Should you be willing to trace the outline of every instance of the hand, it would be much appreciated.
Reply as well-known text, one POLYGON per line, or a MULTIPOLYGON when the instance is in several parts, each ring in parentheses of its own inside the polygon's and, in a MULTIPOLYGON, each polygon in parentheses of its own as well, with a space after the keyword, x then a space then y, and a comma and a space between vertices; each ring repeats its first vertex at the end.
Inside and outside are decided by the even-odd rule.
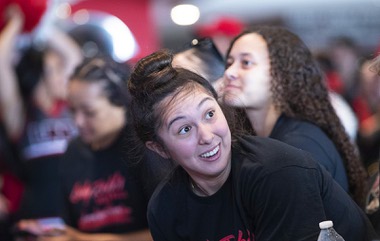
POLYGON ((6 197, 1 194, 0 195, 0 220, 2 220, 4 219, 8 216, 9 212, 9 201, 6 197))
POLYGON ((47 227, 41 224, 41 222, 37 219, 31 219, 25 220, 26 219, 19 221, 16 226, 18 230, 30 233, 37 236, 59 236, 65 233, 66 231, 66 226, 64 226, 59 228, 48 226, 47 227))
POLYGON ((22 11, 18 5, 16 4, 11 4, 6 8, 5 13, 5 18, 10 21, 14 21, 18 23, 19 24, 23 25, 24 21, 24 15, 22 11))

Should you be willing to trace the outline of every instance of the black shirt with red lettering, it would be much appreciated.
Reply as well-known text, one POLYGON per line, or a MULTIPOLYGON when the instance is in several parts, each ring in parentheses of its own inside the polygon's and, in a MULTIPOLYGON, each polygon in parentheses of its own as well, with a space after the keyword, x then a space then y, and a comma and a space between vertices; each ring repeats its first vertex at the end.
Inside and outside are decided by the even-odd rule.
POLYGON ((148 177, 142 176, 137 166, 130 165, 125 159, 123 148, 123 135, 120 135, 119 139, 111 146, 103 150, 98 151, 94 151, 90 148, 78 138, 72 141, 69 145, 68 149, 63 158, 60 168, 62 200, 64 200, 64 208, 62 212, 64 219, 67 224, 84 232, 91 233, 126 233, 147 228, 147 223, 146 214, 148 199, 141 180, 148 177))
POLYGON ((231 162, 231 172, 228 179, 216 193, 208 197, 198 197, 192 192, 188 174, 183 169, 179 167, 167 181, 160 184, 151 198, 148 208, 148 216, 149 226, 155 241, 225 241, 229 240, 250 241, 286 241, 317 240, 320 231, 319 222, 326 220, 333 220, 335 229, 348 241, 370 240, 367 234, 373 230, 364 213, 324 168, 311 158, 310 154, 273 139, 256 137, 240 138, 239 147, 233 147, 231 162))

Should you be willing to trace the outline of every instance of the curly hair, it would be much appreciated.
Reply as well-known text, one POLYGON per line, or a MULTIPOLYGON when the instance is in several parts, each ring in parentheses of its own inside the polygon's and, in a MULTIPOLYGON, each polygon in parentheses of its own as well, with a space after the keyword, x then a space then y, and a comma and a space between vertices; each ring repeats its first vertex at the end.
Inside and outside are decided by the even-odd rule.
POLYGON ((257 26, 242 33, 234 39, 230 46, 231 47, 237 39, 244 35, 251 33, 256 33, 263 37, 267 44, 271 67, 270 72, 272 78, 271 89, 274 105, 276 109, 288 116, 310 122, 322 129, 333 142, 338 151, 342 157, 348 175, 350 192, 357 203, 363 207, 367 190, 367 174, 359 155, 356 146, 351 142, 330 101, 327 88, 321 72, 316 61, 308 48, 299 37, 282 27, 266 26, 257 26))

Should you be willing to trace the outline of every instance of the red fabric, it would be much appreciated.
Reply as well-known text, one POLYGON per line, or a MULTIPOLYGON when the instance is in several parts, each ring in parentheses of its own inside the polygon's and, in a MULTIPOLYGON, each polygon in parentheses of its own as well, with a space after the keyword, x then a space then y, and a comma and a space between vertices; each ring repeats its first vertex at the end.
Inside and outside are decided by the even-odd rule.
POLYGON ((364 120, 365 120, 370 117, 371 117, 372 114, 370 109, 367 103, 362 99, 358 97, 354 99, 351 104, 353 109, 357 116, 360 124, 362 124, 364 120))
POLYGON ((211 37, 219 34, 233 37, 240 33, 243 29, 244 27, 243 23, 239 20, 235 18, 229 17, 222 17, 215 22, 207 25, 203 25, 198 28, 197 33, 199 36, 206 37, 211 37))
POLYGON ((10 213, 14 213, 18 210, 20 203, 23 191, 24 190, 23 185, 20 180, 10 173, 8 172, 4 172, 3 174, 2 172, 3 185, 1 189, 1 193, 9 200, 9 209, 10 213))
POLYGON ((342 81, 338 73, 336 72, 332 71, 327 73, 326 74, 328 88, 334 92, 341 94, 342 94, 344 90, 344 86, 342 81))
POLYGON ((4 26, 6 21, 5 16, 5 11, 8 5, 14 3, 18 5, 24 14, 25 19, 24 24, 24 32, 31 32, 38 24, 45 12, 47 8, 47 1, 49 0, 0 0, 0 31, 4 26))
POLYGON ((58 117, 60 115, 63 110, 67 108, 67 102, 63 101, 56 101, 54 105, 50 111, 49 114, 52 117, 58 117))

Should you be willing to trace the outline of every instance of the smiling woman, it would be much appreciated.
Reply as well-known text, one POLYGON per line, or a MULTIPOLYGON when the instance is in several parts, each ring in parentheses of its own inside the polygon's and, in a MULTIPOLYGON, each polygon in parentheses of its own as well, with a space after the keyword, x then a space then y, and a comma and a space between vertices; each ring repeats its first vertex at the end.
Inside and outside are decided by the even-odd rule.
POLYGON ((178 164, 177 168, 158 187, 150 200, 148 208, 148 217, 149 227, 155 241, 204 240, 239 240, 274 241, 317 240, 319 231, 318 223, 326 219, 333 220, 335 229, 348 241, 370 240, 369 231, 373 231, 364 213, 338 184, 334 182, 330 175, 305 152, 269 138, 239 135, 228 125, 234 122, 224 114, 222 106, 217 102, 218 96, 208 80, 189 70, 172 67, 172 55, 165 51, 159 51, 144 58, 137 63, 129 81, 128 87, 132 96, 130 110, 133 124, 139 139, 149 149, 178 164), (349 218, 341 219, 342 215, 349 218))

